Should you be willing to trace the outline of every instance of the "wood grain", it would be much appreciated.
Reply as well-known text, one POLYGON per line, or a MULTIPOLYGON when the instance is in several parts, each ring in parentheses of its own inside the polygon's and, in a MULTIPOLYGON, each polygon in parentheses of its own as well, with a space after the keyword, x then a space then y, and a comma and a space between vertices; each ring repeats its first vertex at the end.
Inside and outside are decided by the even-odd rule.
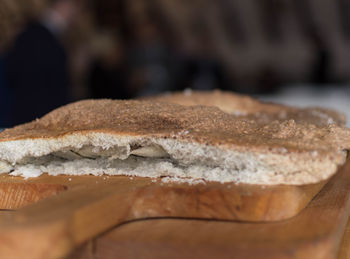
POLYGON ((286 219, 292 217, 300 212, 316 194, 320 191, 327 181, 314 184, 299 186, 280 185, 272 186, 265 186, 242 184, 231 184, 211 183, 194 185, 170 183, 166 184, 159 180, 155 182, 146 178, 115 176, 104 176, 100 177, 92 176, 53 176, 43 175, 43 176, 26 180, 20 177, 0 176, 0 209, 16 209, 51 196, 56 195, 65 190, 68 193, 39 204, 43 207, 52 207, 51 203, 60 201, 64 199, 79 198, 75 192, 81 193, 81 197, 97 194, 105 189, 112 189, 106 195, 111 195, 115 192, 123 196, 131 195, 132 203, 130 207, 132 218, 157 217, 162 216, 187 217, 211 218, 215 219, 249 221, 274 221, 286 219), (85 194, 90 191, 94 194, 85 194))
POLYGON ((52 184, 30 183, 12 183, 0 182, 0 208, 5 209, 17 209, 46 198, 59 193, 60 192, 65 190, 67 188, 63 185, 59 184, 52 184))
POLYGON ((171 258, 300 258, 325 258, 330 259, 337 258, 339 247, 342 243, 342 247, 339 251, 339 258, 349 258, 349 228, 344 232, 350 213, 349 193, 350 189, 350 165, 349 162, 342 172, 328 184, 302 212, 294 218, 280 222, 270 223, 246 223, 200 220, 161 219, 134 221, 120 226, 100 237, 96 241, 95 258, 108 259, 117 256, 121 258, 171 258), (340 241, 345 232, 345 237, 340 241))
MULTIPOLYGON (((131 220, 158 217, 198 218, 207 219, 261 221, 267 221, 285 219, 295 215, 309 202, 325 183, 307 186, 268 186, 241 185, 213 183, 201 184, 193 186, 186 184, 165 184, 160 181, 154 182, 147 178, 111 177, 100 177, 88 176, 70 177, 66 176, 52 177, 46 175, 41 177, 28 180, 16 177, 2 177, 1 181, 5 187, 11 184, 27 184, 31 185, 52 186, 54 195, 22 208, 9 218, 0 218, 0 258, 60 258, 74 250, 78 246, 112 227, 131 220)), ((345 201, 350 195, 350 187, 339 195, 339 202, 335 204, 333 219, 337 220, 345 215, 345 201)), ((335 178, 347 183, 341 171, 327 186, 333 186, 335 178)), ((293 232, 296 225, 287 225, 288 230, 293 232)), ((242 226, 254 226, 260 224, 250 224, 242 223, 242 226)), ((3 205, 11 207, 11 199, 3 205)), ((271 230, 278 232, 279 228, 271 230)), ((327 249, 327 242, 323 249, 327 249)))
POLYGON ((341 243, 338 255, 338 259, 349 259, 350 257, 350 218, 349 218, 345 229, 343 237, 341 243))
MULTIPOLYGON (((67 257, 64 259, 102 259, 115 258, 118 256, 123 255, 125 259, 131 258, 135 259, 139 258, 137 254, 131 252, 138 243, 133 241, 137 238, 131 239, 131 234, 126 241, 132 242, 128 246, 123 248, 124 250, 128 249, 129 252, 121 251, 120 242, 118 239, 120 230, 125 232, 125 225, 122 225, 84 244, 79 247, 67 257), (135 246, 131 249, 128 248, 133 245, 135 246)), ((350 258, 350 220, 348 220, 338 253, 337 259, 346 259, 350 258)), ((129 222, 129 224, 133 224, 136 222, 139 224, 135 227, 137 231, 132 232, 133 234, 138 235, 143 232, 148 238, 148 243, 152 235, 152 230, 149 232, 148 220, 139 221, 129 222)), ((177 240, 182 236, 175 235, 172 239, 164 242, 164 237, 161 242, 169 244, 170 242, 177 243, 181 242, 181 240, 177 240)), ((182 253, 182 258, 194 258, 194 252, 188 251, 186 255, 182 253)), ((191 242, 187 242, 180 250, 185 250, 194 249, 193 246, 186 249, 189 243, 194 243, 193 239, 191 242)), ((216 232, 222 232, 219 221, 214 230, 216 232)), ((211 236, 212 232, 203 232, 200 234, 204 235, 211 236)), ((166 221, 163 219, 153 219, 154 222, 166 221)), ((168 218, 165 223, 165 229, 168 229, 167 225, 170 220, 168 218)), ((185 220, 178 220, 179 223, 185 222, 185 220)), ((207 221, 202 221, 203 225, 207 224, 207 221)), ((152 239, 153 243, 158 241, 156 239, 152 239)), ((217 252, 214 258, 219 258, 217 252)), ((142 254, 140 258, 144 258, 144 254, 142 254)), ((157 257, 154 253, 153 256, 156 259, 157 257)), ((166 257, 169 258, 169 252, 166 257)), ((171 229, 167 232, 170 233, 171 229)), ((175 220, 171 220, 172 223, 175 220)), ((202 225, 201 229, 203 229, 202 225)))

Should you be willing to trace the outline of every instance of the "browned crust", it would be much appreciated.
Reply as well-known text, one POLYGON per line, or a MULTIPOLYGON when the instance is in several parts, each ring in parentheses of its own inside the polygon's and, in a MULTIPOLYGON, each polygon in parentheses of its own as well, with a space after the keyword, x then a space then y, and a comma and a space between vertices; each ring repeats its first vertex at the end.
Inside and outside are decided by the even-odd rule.
POLYGON ((228 113, 238 116, 242 116, 261 121, 265 121, 267 122, 274 120, 284 121, 293 119, 298 123, 310 123, 315 125, 322 126, 329 124, 330 122, 344 127, 347 118, 342 114, 333 110, 318 107, 308 108, 299 108, 282 105, 263 102, 248 96, 216 90, 213 91, 191 91, 177 92, 170 94, 166 94, 145 98, 145 100, 173 103, 189 106, 194 105, 198 105, 215 106, 228 113))
POLYGON ((67 134, 78 133, 85 134, 89 132, 103 132, 120 135, 128 135, 148 137, 174 138, 183 141, 203 144, 220 146, 228 148, 252 151, 270 150, 272 152, 292 151, 299 152, 317 150, 318 152, 330 154, 350 147, 350 133, 348 129, 335 125, 315 125, 306 121, 299 123, 294 120, 277 121, 273 120, 257 121, 248 116, 236 116, 226 113, 215 107, 201 106, 184 106, 176 104, 141 101, 106 100, 86 100, 70 104, 55 110, 38 120, 6 130, 0 134, 0 142, 16 140, 39 138, 56 138, 67 134))

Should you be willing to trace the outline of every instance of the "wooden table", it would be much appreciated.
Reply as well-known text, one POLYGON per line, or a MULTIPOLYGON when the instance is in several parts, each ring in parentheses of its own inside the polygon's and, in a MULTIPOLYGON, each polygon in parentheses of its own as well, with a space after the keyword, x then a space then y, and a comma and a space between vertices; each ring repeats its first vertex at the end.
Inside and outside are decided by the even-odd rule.
MULTIPOLYGON (((217 244, 223 239, 214 241, 206 249, 198 250, 198 244, 204 240, 197 239, 193 239, 194 235, 182 235, 178 233, 172 234, 171 231, 175 225, 181 229, 187 228, 192 221, 155 219, 156 220, 132 222, 126 225, 115 228, 108 232, 86 243, 76 250, 69 256, 65 259, 88 259, 137 258, 153 258, 155 259, 168 258, 250 258, 248 257, 240 257, 232 248, 230 250, 229 237, 225 243, 217 244), (164 243, 164 236, 172 236, 170 243, 164 243), (159 231, 156 226, 168 228, 168 231, 159 231), (141 238, 138 236, 142 234, 141 238)), ((202 221, 197 223, 191 228, 197 228, 198 232, 207 237, 216 236, 222 232, 220 229, 223 223, 208 222, 202 221), (213 233, 208 231, 212 226, 216 227, 213 233)), ((338 253, 334 258, 341 259, 346 259, 350 258, 350 221, 348 221, 340 246, 338 253)), ((266 254, 262 253, 254 258, 273 258, 266 254)), ((231 242, 236 242, 233 237, 231 242)), ((311 256, 313 259, 318 257, 311 256)))
POLYGON ((348 221, 350 213, 350 200, 348 195, 343 195, 349 192, 350 186, 350 164, 348 163, 336 178, 332 179, 300 214, 291 219, 273 223, 247 223, 227 221, 194 220, 176 219, 154 219, 134 221, 123 224, 100 236, 82 246, 73 253, 69 259, 78 258, 97 258, 101 259, 120 258, 205 258, 303 258, 307 259, 311 258, 340 259, 350 258, 350 225, 348 221))
MULTIPOLYGON (((97 178, 80 177, 77 184, 64 177, 50 177, 31 180, 23 184, 23 179, 11 179, 4 177, 3 183, 4 198, 12 196, 14 203, 1 200, 4 206, 10 208, 14 204, 20 208, 23 202, 42 200, 15 211, 3 211, 0 215, 0 258, 11 258, 60 258, 75 249, 74 253, 70 258, 145 258, 297 258, 319 258, 336 259, 340 250, 340 259, 348 256, 349 231, 345 231, 350 212, 350 161, 329 181, 301 213, 292 218, 276 222, 243 222, 228 220, 204 220, 202 215, 213 215, 234 217, 236 213, 230 212, 223 202, 216 213, 213 208, 215 201, 220 202, 228 201, 215 197, 222 197, 222 190, 211 192, 219 187, 215 185, 202 186, 204 192, 195 192, 188 186, 164 186, 148 183, 146 179, 138 179, 131 184, 128 178, 112 178, 110 182, 97 183, 97 178), (176 215, 200 215, 202 219, 175 219, 176 215), (198 193, 207 201, 197 208, 192 206, 198 199, 198 193), (180 205, 177 194, 186 200, 186 207, 180 205), (89 182, 88 187, 81 186, 83 180, 89 182), (29 191, 35 196, 20 195, 29 191), (56 181, 64 181, 68 183, 63 186, 56 181), (166 202, 153 204, 161 199, 166 202), (126 189, 135 195, 127 195, 126 189), (164 197, 172 197, 171 203, 164 197), (151 219, 153 214, 159 219, 151 219), (343 232, 347 233, 342 241, 343 232), (161 204, 170 205, 162 208, 161 204), (209 199, 211 205, 206 207, 209 199), (54 188, 45 189, 49 185, 54 188), (13 199, 19 195, 21 199, 13 199)), ((289 204, 289 200, 284 196, 279 202, 289 204)), ((225 188, 226 197, 231 197, 225 188)), ((242 197, 245 192, 240 192, 238 197, 242 197)), ((263 206, 270 204, 267 199, 263 206)))

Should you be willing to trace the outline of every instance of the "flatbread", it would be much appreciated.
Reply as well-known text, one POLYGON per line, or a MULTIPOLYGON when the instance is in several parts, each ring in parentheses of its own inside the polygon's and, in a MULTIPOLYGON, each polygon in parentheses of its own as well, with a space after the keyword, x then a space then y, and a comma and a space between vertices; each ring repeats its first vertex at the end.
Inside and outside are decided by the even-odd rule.
POLYGON ((168 177, 175 180, 179 179, 227 182, 239 182, 255 184, 304 184, 313 183, 326 179, 335 173, 339 165, 344 163, 350 144, 350 131, 339 123, 321 123, 315 124, 306 120, 283 119, 278 120, 270 119, 256 120, 248 114, 239 116, 225 112, 216 107, 202 106, 187 106, 163 102, 106 100, 86 100, 67 105, 53 111, 42 118, 4 131, 0 135, 0 160, 7 169, 1 172, 30 177, 39 175, 46 172, 53 175, 63 174, 128 175, 146 177, 168 177))

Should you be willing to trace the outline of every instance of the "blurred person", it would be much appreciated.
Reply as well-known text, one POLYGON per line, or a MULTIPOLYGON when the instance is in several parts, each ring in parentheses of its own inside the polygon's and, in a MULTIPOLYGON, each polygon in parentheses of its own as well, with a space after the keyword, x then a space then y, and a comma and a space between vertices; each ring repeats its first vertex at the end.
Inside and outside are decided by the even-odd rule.
POLYGON ((249 94, 272 94, 277 92, 282 84, 282 82, 278 73, 271 65, 267 64, 266 64, 259 70, 256 78, 257 80, 257 86, 255 90, 254 88, 254 92, 246 92, 249 94))
POLYGON ((157 94, 171 89, 171 81, 170 52, 163 40, 156 24, 151 21, 137 22, 134 27, 134 42, 128 52, 128 63, 130 71, 129 80, 129 86, 133 92, 138 96, 144 96, 157 94))
POLYGON ((190 88, 196 90, 210 90, 217 89, 228 90, 227 85, 226 76, 220 63, 214 59, 209 58, 211 57, 199 56, 193 56, 185 61, 185 73, 182 84, 183 88, 190 88))
POLYGON ((185 47, 186 49, 183 62, 182 82, 179 85, 180 89, 176 89, 179 90, 189 88, 197 90, 212 90, 214 89, 231 90, 229 87, 227 76, 221 64, 215 54, 212 39, 208 35, 201 33, 196 37, 194 41, 187 43, 185 47))
POLYGON ((91 97, 95 98, 128 99, 134 96, 133 95, 126 86, 126 79, 125 62, 123 52, 123 48, 113 35, 104 34, 98 36, 94 42, 93 47, 96 58, 92 63, 89 75, 88 83, 91 97))
POLYGON ((315 55, 314 61, 312 65, 311 78, 311 82, 316 84, 321 87, 331 82, 330 74, 332 59, 330 52, 329 47, 325 38, 324 38, 319 30, 313 29, 310 33, 310 41, 313 46, 315 55))
POLYGON ((7 61, 7 77, 9 87, 13 93, 14 98, 11 105, 11 115, 10 119, 12 125, 27 122, 42 116, 53 109, 65 104, 69 101, 69 86, 68 63, 65 49, 61 41, 64 33, 74 20, 78 10, 78 3, 73 0, 50 0, 49 5, 40 18, 34 21, 30 21, 24 29, 17 37, 13 45, 8 54, 7 61))
POLYGON ((7 82, 5 74, 5 65, 4 56, 3 58, 0 52, 0 129, 9 126, 9 105, 11 101, 11 96, 9 91, 7 82))

